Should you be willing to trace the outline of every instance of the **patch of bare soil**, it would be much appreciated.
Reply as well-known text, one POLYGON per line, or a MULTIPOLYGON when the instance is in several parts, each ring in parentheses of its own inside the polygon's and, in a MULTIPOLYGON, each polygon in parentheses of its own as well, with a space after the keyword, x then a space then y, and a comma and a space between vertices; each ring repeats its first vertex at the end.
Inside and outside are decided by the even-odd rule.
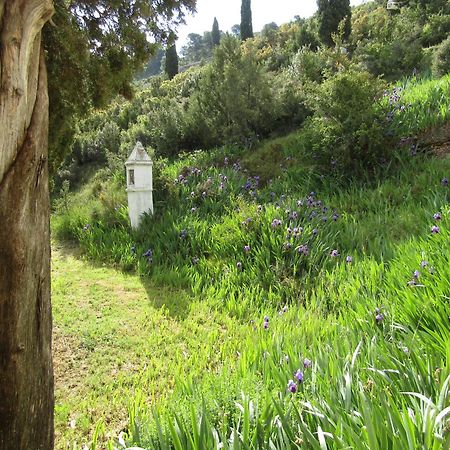
POLYGON ((445 124, 437 127, 434 127, 421 134, 418 138, 418 143, 419 147, 431 153, 439 158, 445 158, 450 152, 450 122, 445 124))

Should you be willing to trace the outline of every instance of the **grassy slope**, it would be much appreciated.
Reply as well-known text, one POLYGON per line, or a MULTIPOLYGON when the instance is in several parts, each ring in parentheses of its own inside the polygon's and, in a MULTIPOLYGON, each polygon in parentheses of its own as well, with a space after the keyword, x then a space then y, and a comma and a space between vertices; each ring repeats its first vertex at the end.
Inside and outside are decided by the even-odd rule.
POLYGON ((54 323, 54 356, 56 387, 56 448, 61 449, 74 445, 78 448, 84 443, 88 444, 98 421, 105 423, 112 434, 117 435, 127 424, 127 413, 137 395, 150 406, 156 399, 160 401, 172 391, 175 375, 182 377, 198 375, 206 370, 213 371, 220 364, 221 354, 212 349, 219 347, 228 349, 243 337, 243 327, 224 314, 212 311, 204 304, 189 297, 185 292, 157 287, 135 275, 127 275, 107 267, 91 265, 75 256, 71 251, 54 244, 52 260, 52 291, 54 323))
MULTIPOLYGON (((108 213, 89 215, 88 196, 93 187, 87 188, 69 212, 54 221, 54 229, 77 236, 89 256, 152 275, 153 281, 178 286, 179 291, 165 291, 138 313, 134 307, 123 309, 121 299, 128 282, 142 293, 137 296, 146 301, 138 278, 118 274, 111 269, 94 269, 94 279, 109 278, 102 295, 83 285, 77 288, 78 305, 67 303, 67 290, 56 296, 56 328, 83 347, 83 336, 88 336, 84 357, 94 356, 87 366, 93 369, 94 392, 109 392, 114 401, 106 401, 106 396, 79 401, 93 388, 84 386, 80 397, 57 411, 61 428, 69 418, 69 410, 76 409, 85 422, 77 437, 94 429, 86 410, 95 409, 94 419, 104 415, 123 417, 118 411, 138 393, 130 410, 129 441, 149 449, 166 448, 179 440, 182 449, 213 448, 219 440, 227 447, 231 434, 235 433, 235 448, 283 448, 283 442, 307 442, 307 448, 323 448, 324 439, 334 448, 441 448, 448 424, 441 412, 449 405, 448 391, 450 343, 448 320, 450 289, 449 257, 450 251, 448 188, 439 181, 450 173, 450 159, 414 159, 377 186, 352 185, 337 190, 331 180, 318 181, 305 170, 297 170, 295 161, 270 186, 260 189, 256 203, 240 191, 246 176, 223 166, 209 167, 218 160, 200 154, 163 169, 170 180, 174 178, 187 166, 201 166, 203 173, 170 192, 164 213, 148 221, 139 235, 129 234, 122 208, 113 208, 119 197, 114 189, 102 192, 97 206, 108 213), (318 223, 320 240, 311 242, 311 258, 306 262, 309 276, 300 278, 292 266, 302 268, 302 262, 281 252, 287 225, 272 231, 270 224, 274 217, 284 217, 284 207, 295 208, 296 199, 306 197, 312 188, 323 202, 340 213, 337 222, 318 223), (106 358, 128 360, 128 347, 136 351, 135 364, 161 365, 168 361, 170 370, 142 374, 129 373, 118 383, 107 375, 116 368, 102 360, 102 352, 91 351, 98 343, 104 354, 117 355, 116 333, 123 338, 126 353, 106 358), (82 312, 89 307, 86 297, 105 303, 104 296, 117 299, 108 320, 82 312), (230 183, 226 196, 211 191, 211 198, 200 199, 209 175, 216 182, 219 171, 226 172, 230 183), (285 387, 306 356, 313 361, 296 395, 287 394, 285 387), (134 346, 128 335, 121 336, 119 322, 128 320, 137 331, 132 336, 140 336, 134 346), (149 415, 156 404, 163 424, 160 433, 149 415), (439 234, 430 234, 434 212, 442 215, 439 234), (150 244, 156 252, 151 267, 141 255, 150 244), (147 314, 156 320, 150 329, 139 321, 147 314), (421 271, 415 286, 407 286, 415 269, 421 271), (241 247, 249 242, 253 250, 246 260, 241 247), (377 306, 385 317, 378 325, 375 320, 377 306), (247 229, 240 223, 249 215, 254 219, 247 229), (179 231, 187 228, 189 239, 180 241, 179 231), (337 247, 342 256, 330 259, 329 252, 337 247), (245 263, 243 272, 235 270, 237 259, 245 263), (269 317, 269 330, 262 329, 264 314, 269 317), (190 298, 179 286, 193 287, 190 298), (196 411, 202 411, 206 421, 197 421, 196 411), (343 261, 346 254, 354 256, 351 265, 343 261), (200 256, 199 265, 192 266, 191 257, 200 256), (262 215, 257 212, 258 202, 265 206, 262 215), (153 352, 164 344, 167 353, 153 352), (179 339, 173 339, 174 328, 179 330, 179 339), (137 243, 137 256, 129 250, 137 243), (194 204, 198 209, 194 215, 189 211, 194 204), (196 198, 185 201, 193 190, 196 198), (177 306, 179 292, 185 298, 177 306), (82 230, 87 220, 92 227, 82 230), (187 345, 189 358, 182 354, 187 345), (159 321, 168 323, 159 330, 159 321)), ((298 146, 295 136, 279 140, 273 148, 262 148, 259 171, 272 167, 275 153, 282 163, 298 146)), ((61 270, 79 278, 89 265, 71 260, 61 270)), ((121 428, 118 420, 107 426, 108 430, 121 428)), ((313 227, 304 219, 305 236, 313 227)), ((160 292, 153 285, 146 292, 160 292)))

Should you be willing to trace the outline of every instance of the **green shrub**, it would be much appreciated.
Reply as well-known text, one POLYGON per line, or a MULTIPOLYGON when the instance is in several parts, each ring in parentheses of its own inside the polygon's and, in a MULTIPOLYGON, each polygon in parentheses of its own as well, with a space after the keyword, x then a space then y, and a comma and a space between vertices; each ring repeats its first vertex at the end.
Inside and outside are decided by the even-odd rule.
POLYGON ((266 132, 270 129, 273 109, 273 100, 268 77, 257 63, 255 55, 250 52, 245 52, 239 41, 233 37, 229 36, 222 39, 221 43, 216 49, 210 66, 205 70, 204 75, 199 81, 198 88, 192 97, 189 106, 189 128, 192 134, 190 138, 206 148, 228 142, 244 141, 251 137, 266 132))
POLYGON ((434 76, 439 77, 444 75, 450 72, 450 35, 441 43, 436 50, 434 55, 432 69, 434 76))
POLYGON ((314 115, 306 125, 305 134, 312 157, 317 165, 326 173, 333 171, 343 176, 358 176, 370 171, 379 165, 381 160, 387 157, 384 142, 384 130, 382 122, 382 113, 377 106, 376 101, 382 90, 382 82, 368 73, 351 69, 337 74, 311 90, 308 101, 308 106, 314 111, 314 115))

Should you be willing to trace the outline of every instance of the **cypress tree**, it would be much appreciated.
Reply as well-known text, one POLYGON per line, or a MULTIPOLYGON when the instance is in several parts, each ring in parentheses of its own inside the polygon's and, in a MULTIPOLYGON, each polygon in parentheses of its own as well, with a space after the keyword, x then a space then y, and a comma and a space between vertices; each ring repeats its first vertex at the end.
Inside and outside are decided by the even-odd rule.
POLYGON ((220 44, 220 39, 221 39, 218 21, 217 22, 216 16, 214 19, 211 36, 212 44, 213 48, 214 47, 220 44))
POLYGON ((241 23, 240 27, 241 39, 243 41, 249 38, 253 38, 252 18, 251 7, 251 0, 242 0, 241 9, 241 23))
POLYGON ((340 22, 345 18, 343 34, 344 39, 349 37, 351 29, 351 15, 350 0, 317 0, 319 23, 319 34, 322 41, 325 45, 332 46, 333 42, 332 34, 338 32, 340 22))
POLYGON ((177 75, 179 70, 178 63, 178 57, 175 44, 174 44, 172 45, 171 45, 166 48, 165 57, 165 71, 169 79, 171 79, 176 75, 177 75))

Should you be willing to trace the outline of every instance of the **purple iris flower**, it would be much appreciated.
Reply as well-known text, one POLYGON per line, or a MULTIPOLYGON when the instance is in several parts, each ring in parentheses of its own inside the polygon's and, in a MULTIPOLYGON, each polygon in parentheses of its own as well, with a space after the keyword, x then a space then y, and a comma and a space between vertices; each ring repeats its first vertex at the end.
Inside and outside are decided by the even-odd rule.
POLYGON ((377 324, 382 322, 384 320, 384 316, 379 311, 377 315, 376 313, 375 319, 377 324))
POLYGON ((440 221, 441 219, 441 214, 439 213, 435 213, 433 216, 434 220, 436 221, 440 221))
POLYGON ((303 373, 299 368, 296 373, 294 375, 295 378, 300 384, 303 380, 304 375, 303 373))
POLYGON ((240 269, 238 270, 242 269, 242 262, 238 261, 236 265, 237 269, 240 269))
POLYGON ((153 251, 150 247, 143 255, 147 260, 148 264, 151 264, 153 261, 153 251))
POLYGON ((279 227, 282 223, 283 222, 279 219, 274 219, 271 224, 272 228, 275 228, 279 227))
POLYGON ((312 363, 308 358, 305 358, 303 362, 304 368, 306 369, 311 367, 312 363))
POLYGON ((346 262, 348 263, 352 263, 352 261, 353 261, 351 256, 347 256, 346 258, 346 262))
POLYGON ((438 226, 435 225, 431 227, 431 232, 434 234, 436 234, 440 232, 440 230, 438 226))
POLYGON ((244 248, 244 252, 246 253, 250 252, 250 248, 251 249, 249 245, 245 245, 244 248))
POLYGON ((339 252, 336 250, 332 250, 332 252, 330 254, 331 257, 337 257, 339 256, 339 252))
POLYGON ((297 387, 296 383, 292 380, 289 380, 287 387, 288 390, 292 393, 296 393, 297 391, 297 387))

